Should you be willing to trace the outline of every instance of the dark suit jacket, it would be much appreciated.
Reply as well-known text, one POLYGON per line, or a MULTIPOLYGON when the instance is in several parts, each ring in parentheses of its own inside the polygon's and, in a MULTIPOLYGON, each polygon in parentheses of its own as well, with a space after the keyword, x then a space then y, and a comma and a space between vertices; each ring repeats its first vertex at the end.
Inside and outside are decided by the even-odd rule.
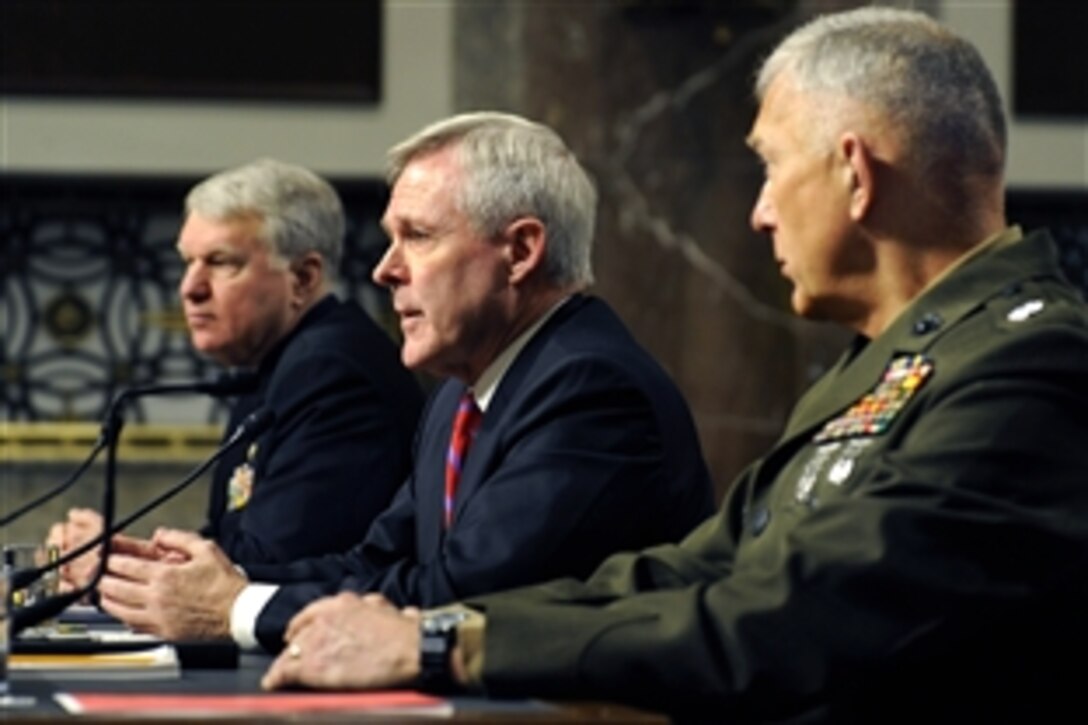
POLYGON ((286 568, 246 568, 253 581, 295 581, 282 587, 261 613, 256 634, 264 647, 278 650, 287 620, 307 602, 342 588, 381 592, 397 604, 439 605, 457 598, 566 575, 585 575, 611 552, 679 539, 712 511, 712 487, 688 407, 670 378, 636 342, 612 311, 599 299, 577 296, 558 309, 520 353, 499 384, 465 460, 452 529, 445 533, 442 526, 444 464, 455 409, 465 386, 449 380, 434 394, 420 429, 413 475, 359 546, 346 555, 298 563, 286 568))
POLYGON ((236 563, 289 562, 303 557, 348 550, 387 505, 409 471, 411 442, 423 399, 417 383, 399 361, 399 353, 390 338, 353 302, 341 302, 330 296, 315 306, 259 366, 260 389, 234 403, 228 432, 248 413, 263 405, 276 413, 275 423, 252 447, 236 451, 216 468, 209 498, 208 523, 202 533, 216 540, 236 563), (228 498, 229 481, 243 462, 252 470, 252 490, 247 502, 238 509, 228 498))
POLYGON ((859 344, 799 402, 779 443, 740 477, 720 514, 700 526, 683 543, 609 558, 586 584, 568 580, 470 601, 486 611, 484 682, 491 693, 614 699, 715 722, 1029 722, 1081 698, 1083 667, 1065 662, 1084 653, 1088 588, 1088 311, 1075 290, 1060 279, 1053 243, 1040 233, 969 261, 926 292, 876 340, 859 344))

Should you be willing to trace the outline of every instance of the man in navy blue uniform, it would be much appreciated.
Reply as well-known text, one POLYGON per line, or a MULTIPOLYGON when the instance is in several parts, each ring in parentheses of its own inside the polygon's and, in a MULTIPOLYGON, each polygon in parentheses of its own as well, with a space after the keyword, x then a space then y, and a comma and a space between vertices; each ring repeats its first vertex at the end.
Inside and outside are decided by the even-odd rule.
MULTIPOLYGON (((214 472, 204 535, 217 543, 231 560, 240 564, 283 562, 349 548, 388 504, 410 467, 410 445, 423 398, 414 379, 400 363, 394 343, 357 304, 338 300, 330 291, 342 253, 345 222, 340 199, 331 185, 307 169, 273 160, 261 160, 211 176, 193 188, 185 200, 185 219, 177 244, 185 268, 179 291, 193 347, 227 368, 255 372, 255 389, 233 402, 227 433, 249 413, 261 407, 275 412, 275 424, 251 445, 226 455, 214 472)), ((69 549, 101 531, 101 519, 94 510, 76 509, 49 537, 69 549)), ((68 579, 77 584, 91 572, 95 560, 89 556, 65 570, 68 579)))

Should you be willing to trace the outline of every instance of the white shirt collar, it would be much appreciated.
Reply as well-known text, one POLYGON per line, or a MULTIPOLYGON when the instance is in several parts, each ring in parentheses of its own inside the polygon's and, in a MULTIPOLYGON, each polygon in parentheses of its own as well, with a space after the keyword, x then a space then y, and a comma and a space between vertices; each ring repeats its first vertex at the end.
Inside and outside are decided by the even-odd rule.
POLYGON ((471 387, 476 402, 481 412, 485 412, 501 381, 520 352, 535 335, 544 324, 570 297, 566 297, 551 308, 503 350, 485 370, 471 387))

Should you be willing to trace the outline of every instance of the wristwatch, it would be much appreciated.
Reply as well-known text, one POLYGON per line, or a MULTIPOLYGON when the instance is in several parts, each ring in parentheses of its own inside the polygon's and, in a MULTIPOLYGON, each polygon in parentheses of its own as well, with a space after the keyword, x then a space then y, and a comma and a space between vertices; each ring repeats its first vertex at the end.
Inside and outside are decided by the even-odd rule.
POLYGON ((450 666, 450 655, 457 643, 458 625, 469 617, 469 612, 462 610, 442 610, 423 614, 420 620, 420 685, 422 689, 433 691, 446 691, 455 688, 450 666))

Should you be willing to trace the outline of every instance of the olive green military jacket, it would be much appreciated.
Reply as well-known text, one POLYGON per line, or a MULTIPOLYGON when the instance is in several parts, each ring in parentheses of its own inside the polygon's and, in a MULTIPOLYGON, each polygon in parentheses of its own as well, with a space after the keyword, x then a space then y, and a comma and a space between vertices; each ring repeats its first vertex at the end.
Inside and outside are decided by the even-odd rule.
POLYGON ((798 403, 778 444, 740 476, 719 513, 680 543, 612 557, 585 583, 564 580, 468 602, 486 612, 483 682, 489 693, 621 700, 687 717, 725 722, 787 720, 844 722, 935 721, 979 714, 982 703, 1011 718, 1018 706, 1031 713, 1054 693, 1074 695, 1053 651, 1077 647, 1088 608, 1088 310, 1075 289, 1060 278, 1053 241, 1043 232, 972 258, 923 293, 885 333, 867 344, 860 340, 798 403))

